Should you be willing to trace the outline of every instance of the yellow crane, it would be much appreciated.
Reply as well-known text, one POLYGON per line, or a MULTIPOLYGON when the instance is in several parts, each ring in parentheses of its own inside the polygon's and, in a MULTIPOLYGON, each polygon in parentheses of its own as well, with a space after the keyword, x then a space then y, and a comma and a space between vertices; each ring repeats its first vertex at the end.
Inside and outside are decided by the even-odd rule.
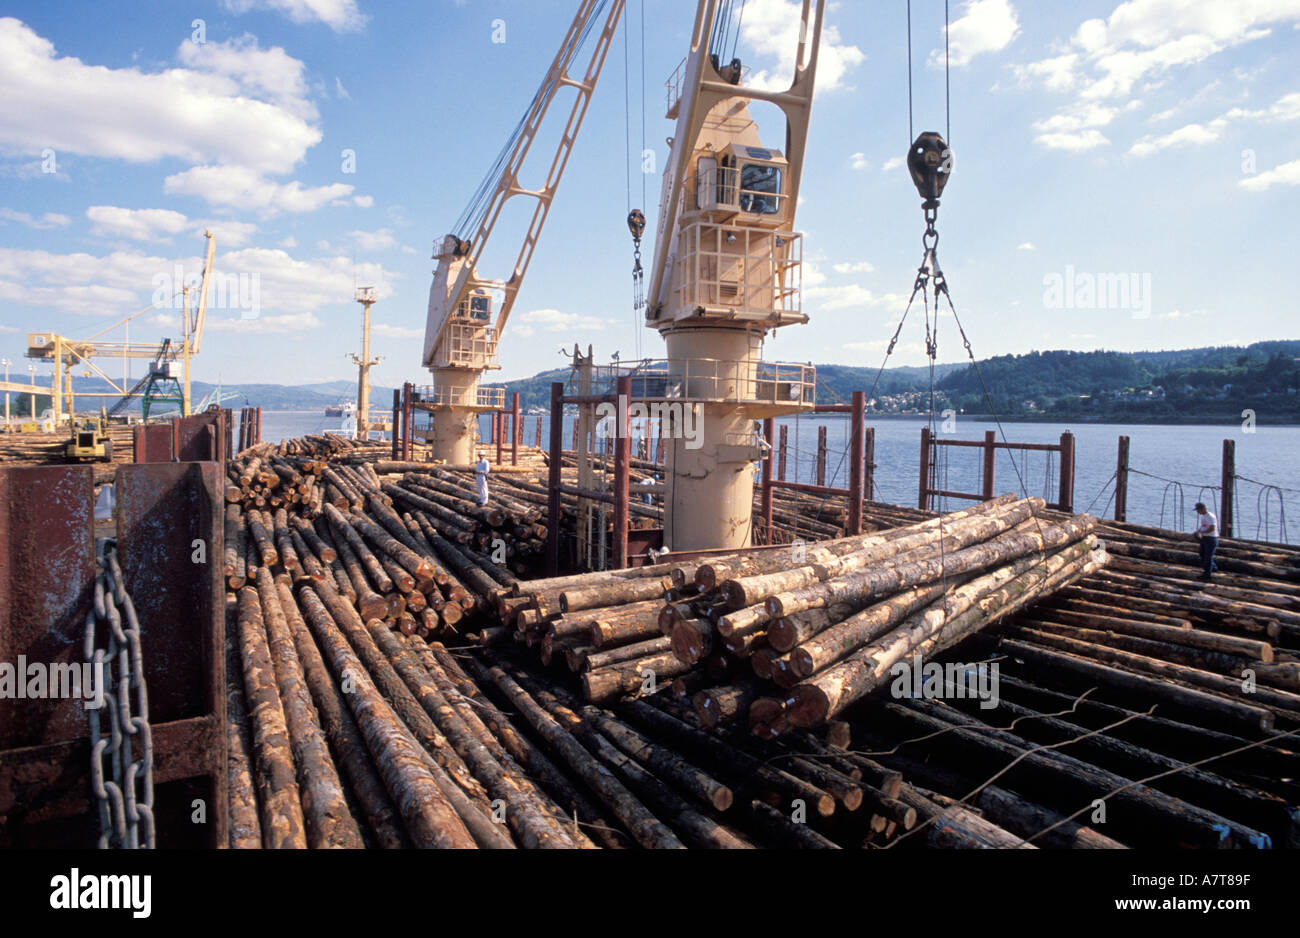
POLYGON ((56 424, 61 423, 66 412, 75 417, 75 395, 72 379, 73 368, 80 364, 110 385, 110 391, 81 392, 83 397, 120 398, 125 402, 136 396, 149 397, 154 386, 169 381, 180 386, 175 399, 154 394, 154 400, 176 400, 185 416, 191 411, 191 360, 201 349, 216 241, 210 231, 204 231, 207 247, 198 300, 191 311, 189 286, 181 285, 183 341, 177 346, 167 339, 159 343, 102 340, 101 336, 128 325, 135 318, 173 300, 176 294, 130 315, 84 340, 74 340, 56 333, 29 333, 26 357, 54 363, 54 374, 50 390, 56 424), (95 359, 149 359, 149 372, 132 387, 126 387, 125 376, 120 381, 111 377, 95 363, 95 359), (175 366, 178 357, 182 366, 181 382, 177 382, 175 366))
POLYGON ((482 372, 496 368, 499 341, 516 298, 584 118, 626 0, 583 0, 537 93, 451 235, 447 235, 435 248, 436 269, 430 292, 423 361, 432 374, 433 385, 419 394, 414 406, 433 413, 434 427, 430 440, 434 458, 456 464, 472 463, 477 414, 504 406, 504 389, 478 387, 482 372), (507 202, 517 198, 534 200, 534 209, 511 270, 497 279, 481 275, 477 266, 507 202), (575 92, 560 139, 543 184, 537 189, 524 188, 519 173, 556 97, 567 87, 575 92), (592 36, 596 36, 589 55, 581 55, 592 36))

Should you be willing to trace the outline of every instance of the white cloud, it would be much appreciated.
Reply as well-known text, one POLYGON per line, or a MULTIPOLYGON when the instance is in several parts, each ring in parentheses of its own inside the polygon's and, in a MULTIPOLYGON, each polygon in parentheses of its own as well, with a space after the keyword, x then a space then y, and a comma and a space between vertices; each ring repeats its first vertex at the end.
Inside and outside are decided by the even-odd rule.
POLYGON ((421 328, 414 328, 400 327, 386 324, 374 323, 371 328, 373 334, 384 337, 397 338, 418 338, 424 336, 425 330, 421 328))
MULTIPOLYGON (((59 254, 43 251, 0 248, 0 299, 21 306, 57 308, 74 314, 103 319, 123 315, 150 304, 156 288, 176 282, 178 265, 182 278, 198 277, 203 263, 198 253, 166 257, 132 251, 115 251, 100 257, 85 253, 59 254)), ((381 301, 393 296, 392 275, 374 263, 353 263, 351 258, 339 256, 300 260, 281 250, 260 248, 221 251, 220 245, 214 265, 214 291, 209 304, 214 311, 249 308, 249 293, 256 290, 256 302, 264 317, 311 313, 330 306, 351 305, 355 281, 375 284, 381 301), (228 297, 223 307, 218 301, 221 295, 228 297)))
POLYGON ((864 152, 853 153, 850 158, 851 168, 856 171, 862 171, 870 168, 870 163, 866 158, 864 152))
POLYGON ((1110 142, 1101 132, 1095 129, 1091 129, 1079 132, 1069 132, 1047 133, 1038 135, 1035 140, 1047 148, 1070 151, 1083 151, 1106 145, 1110 142))
MULTIPOLYGON (((745 6, 741 34, 744 44, 760 57, 776 63, 765 68, 757 68, 746 80, 747 85, 768 90, 785 90, 792 81, 800 29, 801 4, 795 0, 748 0, 745 6)), ((842 87, 848 71, 865 61, 866 55, 854 45, 845 45, 836 27, 825 23, 822 28, 816 87, 819 93, 842 87)))
POLYGON ((71 221, 69 217, 58 213, 46 212, 39 217, 23 212, 0 206, 0 222, 11 221, 19 223, 35 229, 43 230, 67 226, 71 221))
POLYGON ((360 251, 371 252, 392 248, 398 245, 390 229, 382 228, 374 231, 355 230, 350 232, 349 236, 360 251))
POLYGON ((278 242, 278 246, 288 249, 292 249, 298 247, 298 242, 296 238, 291 235, 278 242))
POLYGON ((905 160, 901 157, 893 157, 886 161, 882 166, 882 171, 887 172, 897 169, 904 166, 905 160))
POLYGON ((85 214, 91 225, 91 233, 100 236, 126 237, 134 240, 149 241, 168 240, 171 236, 186 230, 190 225, 188 218, 182 213, 165 209, 132 209, 102 205, 88 207, 85 214))
POLYGON ((253 334, 280 334, 301 332, 319 328, 325 324, 312 312, 278 315, 261 315, 254 318, 208 318, 207 327, 211 331, 253 334))
POLYGON ((183 234, 201 235, 206 230, 212 231, 219 247, 226 249, 243 246, 258 229, 254 224, 228 219, 192 220, 180 212, 164 209, 131 209, 113 206, 90 206, 85 213, 91 224, 92 235, 108 237, 124 237, 139 241, 170 242, 173 236, 183 234))
POLYGON ((307 187, 297 180, 287 183, 279 183, 268 179, 252 169, 241 166, 203 165, 169 176, 164 181, 164 191, 169 194, 199 196, 211 204, 255 210, 267 216, 279 214, 283 212, 298 213, 315 211, 325 205, 350 203, 367 208, 371 201, 369 197, 350 197, 355 188, 350 184, 338 183, 316 187, 307 187))
POLYGON ((1145 137, 1133 144, 1129 151, 1130 156, 1147 156, 1171 147, 1191 145, 1203 145, 1218 140, 1226 121, 1216 120, 1205 125, 1197 124, 1190 124, 1164 135, 1145 137))
POLYGON ((1129 149, 1130 155, 1140 157, 1149 155, 1171 147, 1192 145, 1197 146, 1217 141, 1231 122, 1259 120, 1282 122, 1300 119, 1300 93, 1290 93, 1280 98, 1268 109, 1256 110, 1234 107, 1218 117, 1204 123, 1191 123, 1164 135, 1143 137, 1129 149))
MULTIPOLYGON (((1066 52, 1015 69, 1022 81, 1039 82, 1052 91, 1070 91, 1077 95, 1076 109, 1082 103, 1129 97, 1141 81, 1148 90, 1178 69, 1197 64, 1226 50, 1269 36, 1272 26, 1300 22, 1300 0, 1126 0, 1114 8, 1108 19, 1094 18, 1081 23, 1072 36, 1066 52)), ((1090 128, 1082 132, 1064 130, 1044 133, 1036 139, 1044 147, 1085 151, 1106 141, 1090 128)), ((1195 138, 1195 130, 1165 145, 1195 138)))
MULTIPOLYGON (((1002 51, 1021 33, 1016 10, 1008 0, 969 0, 960 10, 961 16, 951 23, 949 29, 949 54, 952 65, 958 67, 966 65, 976 56, 983 53, 1002 51)), ((937 49, 930 54, 930 66, 941 67, 945 59, 944 49, 937 49)))
POLYGON ((364 27, 368 17, 360 13, 355 0, 223 0, 224 7, 236 13, 242 13, 256 9, 277 11, 297 23, 321 22, 337 32, 355 31, 364 27))
POLYGON ((1036 245, 1031 242, 1025 242, 1020 244, 1017 249, 1023 251, 1032 252, 1037 250, 1036 245))
POLYGON ((300 118, 310 121, 318 118, 318 112, 308 99, 303 63, 287 54, 281 46, 262 50, 255 35, 246 34, 241 37, 220 42, 208 41, 201 44, 188 40, 182 42, 176 55, 181 64, 199 71, 227 77, 237 83, 239 92, 269 101, 300 118))
POLYGON ((901 309, 907 298, 905 295, 892 293, 879 295, 857 283, 838 286, 818 286, 803 289, 804 298, 815 308, 826 311, 854 308, 894 308, 901 309))
POLYGON ((339 99, 346 100, 350 100, 351 96, 343 85, 340 79, 336 75, 335 80, 335 85, 336 95, 339 99))
POLYGON ((1242 180, 1238 183, 1240 187, 1249 191, 1264 191, 1275 185, 1286 185, 1295 186, 1300 185, 1300 160, 1295 160, 1278 166, 1273 169, 1242 180))
MULTIPOLYGON (((286 109, 284 93, 276 91, 272 100, 259 100, 250 87, 225 74, 178 67, 148 74, 136 68, 116 69, 85 64, 77 58, 58 55, 53 44, 15 18, 0 18, 0 87, 5 87, 5 106, 0 111, 0 152, 32 156, 49 147, 56 152, 120 159, 141 164, 172 157, 193 163, 216 162, 246 165, 264 172, 288 172, 322 136, 303 116, 309 104, 299 99, 286 109)), ((248 81, 261 74, 249 64, 248 81)), ((245 50, 243 57, 250 64, 254 58, 245 50)))
POLYGON ((1078 53, 1067 53, 1023 66, 1015 66, 1014 70, 1022 83, 1032 83, 1036 80, 1040 81, 1047 90, 1058 92, 1070 91, 1081 80, 1077 70, 1080 58, 1078 53))
POLYGON ((535 335, 539 330, 550 332, 567 332, 577 330, 603 330, 612 320, 551 309, 542 309, 527 312, 511 321, 508 328, 515 336, 528 337, 535 335))
POLYGON ((243 247, 257 230, 256 224, 226 219, 217 220, 202 220, 194 223, 194 234, 200 234, 205 230, 211 231, 219 249, 225 249, 243 247))
POLYGON ((869 273, 875 270, 874 265, 869 262, 863 261, 854 263, 840 263, 833 265, 833 270, 837 273, 841 274, 860 273, 869 273))

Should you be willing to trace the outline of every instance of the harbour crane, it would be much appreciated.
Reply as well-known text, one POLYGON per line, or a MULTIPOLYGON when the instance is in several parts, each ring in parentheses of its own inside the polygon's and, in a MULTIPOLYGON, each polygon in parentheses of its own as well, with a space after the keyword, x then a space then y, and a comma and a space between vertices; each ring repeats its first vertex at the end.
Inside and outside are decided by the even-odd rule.
POLYGON ((792 85, 782 91, 745 86, 746 69, 735 55, 737 33, 731 0, 699 0, 689 53, 668 82, 668 119, 677 121, 669 161, 663 178, 656 239, 645 312, 646 325, 665 337, 667 357, 653 386, 671 388, 672 403, 693 407, 701 434, 690 440, 670 439, 667 447, 665 545, 674 550, 745 547, 750 543, 755 464, 764 453, 754 431, 754 420, 809 410, 815 405, 815 372, 812 366, 762 361, 763 340, 768 331, 809 321, 801 306, 802 238, 793 228, 803 167, 826 0, 802 0, 792 85), (750 111, 751 102, 768 102, 784 113, 786 133, 772 135, 785 149, 766 144, 750 111))
POLYGON ((191 310, 189 285, 182 285, 182 339, 178 346, 168 339, 155 343, 104 341, 100 337, 116 329, 129 326, 131 321, 173 299, 175 294, 126 317, 85 340, 74 340, 55 333, 29 333, 26 358, 53 362, 54 373, 51 389, 52 405, 56 423, 62 422, 66 401, 69 414, 76 409, 71 370, 79 363, 108 384, 111 391, 81 391, 81 396, 122 399, 109 412, 116 415, 132 397, 143 397, 145 404, 143 409, 146 419, 152 402, 175 402, 187 417, 191 411, 191 359, 201 351, 215 249, 215 239, 210 231, 205 231, 206 254, 197 301, 191 310), (132 388, 114 379, 95 363, 95 358, 147 359, 150 363, 148 372, 132 388), (179 357, 181 374, 176 374, 179 357))
POLYGON ((625 5, 625 0, 583 0, 534 98, 453 231, 435 246, 436 267, 430 292, 423 359, 432 376, 432 386, 417 393, 412 406, 433 413, 433 428, 429 436, 434 459, 458 465, 473 462, 477 414, 504 406, 504 389, 479 387, 484 371, 499 368, 498 347, 589 105, 625 5), (513 268, 495 276, 478 268, 505 206, 513 199, 534 200, 531 221, 520 239, 513 268), (576 91, 543 184, 530 190, 521 183, 520 172, 557 96, 565 87, 576 91))

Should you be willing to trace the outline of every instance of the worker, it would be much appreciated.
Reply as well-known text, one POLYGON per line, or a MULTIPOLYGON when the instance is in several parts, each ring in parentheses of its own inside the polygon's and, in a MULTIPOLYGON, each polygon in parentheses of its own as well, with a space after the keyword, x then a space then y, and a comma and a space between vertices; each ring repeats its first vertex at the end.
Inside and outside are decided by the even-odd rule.
POLYGON ((489 464, 483 452, 479 451, 477 455, 477 460, 475 467, 476 491, 480 506, 486 506, 488 499, 487 477, 490 471, 489 464))
POLYGON ((1195 506, 1195 511, 1198 516, 1196 535, 1199 540, 1199 552, 1204 571, 1200 579, 1210 581, 1213 572, 1217 569, 1214 558, 1218 545, 1218 529, 1216 516, 1210 512, 1205 504, 1198 502, 1195 506))
POLYGON ((644 490, 642 493, 642 500, 645 505, 654 505, 654 494, 652 488, 658 484, 660 480, 657 474, 652 473, 642 484, 644 490))

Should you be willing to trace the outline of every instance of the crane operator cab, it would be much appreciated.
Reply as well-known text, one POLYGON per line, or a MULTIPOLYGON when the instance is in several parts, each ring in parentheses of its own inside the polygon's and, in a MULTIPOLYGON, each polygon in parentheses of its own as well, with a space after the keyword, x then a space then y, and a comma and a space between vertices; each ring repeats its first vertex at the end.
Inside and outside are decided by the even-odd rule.
POLYGON ((715 317, 772 326, 806 321, 799 304, 801 240, 791 229, 793 210, 789 196, 789 162, 780 151, 762 146, 744 104, 734 99, 711 114, 685 181, 679 238, 674 252, 670 299, 661 313, 661 322, 715 317))
POLYGON ((788 165, 779 152, 759 147, 731 144, 720 154, 709 153, 700 157, 698 164, 696 194, 696 209, 714 214, 719 221, 730 220, 738 214, 745 215, 744 223, 766 227, 779 227, 788 222, 788 214, 785 210, 785 193, 782 188, 788 165))
POLYGON ((494 304, 491 290, 487 286, 473 285, 477 279, 476 272, 470 269, 470 244, 449 234, 434 257, 439 261, 430 293, 430 326, 437 324, 426 336, 425 363, 427 367, 483 370, 496 367, 497 338, 495 326, 492 321, 494 304), (458 291, 459 283, 471 283, 459 303, 449 309, 451 299, 458 291))

